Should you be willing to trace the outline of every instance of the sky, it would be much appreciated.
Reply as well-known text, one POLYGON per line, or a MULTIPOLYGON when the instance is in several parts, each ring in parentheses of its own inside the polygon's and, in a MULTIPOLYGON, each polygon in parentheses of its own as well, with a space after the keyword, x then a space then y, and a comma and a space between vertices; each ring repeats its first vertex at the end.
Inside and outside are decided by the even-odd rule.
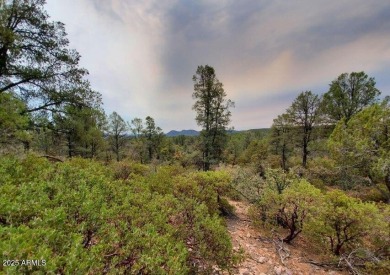
POLYGON ((390 2, 386 0, 288 0, 242 0, 193 0, 47 0, 46 9, 52 20, 64 22, 71 48, 76 49, 81 55, 80 65, 88 70, 91 87, 102 94, 105 112, 109 114, 115 111, 128 121, 136 117, 145 118, 149 114, 164 131, 188 129, 200 129, 195 120, 192 77, 199 65, 209 65, 215 68, 217 78, 223 83, 227 98, 235 101, 235 107, 232 111, 232 126, 237 130, 271 127, 274 118, 285 111, 300 92, 308 90, 320 95, 328 91, 330 83, 342 73, 363 71, 375 79, 382 96, 390 95, 390 2))

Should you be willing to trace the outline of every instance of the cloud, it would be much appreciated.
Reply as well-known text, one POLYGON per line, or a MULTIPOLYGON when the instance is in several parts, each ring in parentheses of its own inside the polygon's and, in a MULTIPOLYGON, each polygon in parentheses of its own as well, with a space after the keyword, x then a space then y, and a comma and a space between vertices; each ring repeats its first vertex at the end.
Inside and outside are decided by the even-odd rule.
POLYGON ((48 12, 55 19, 65 23, 72 46, 82 54, 81 64, 90 71, 90 79, 93 87, 101 92, 108 112, 116 111, 127 119, 151 115, 165 131, 173 129, 195 128, 194 113, 191 109, 193 88, 192 77, 198 65, 208 64, 214 67, 230 98, 236 102, 236 107, 233 111, 233 122, 237 129, 269 127, 273 118, 282 113, 300 91, 311 89, 318 93, 326 91, 329 83, 341 73, 363 70, 371 76, 378 76, 378 87, 390 88, 390 81, 385 76, 390 68, 390 7, 387 0, 377 1, 373 4, 364 0, 319 1, 314 4, 310 0, 294 1, 259 1, 255 0, 239 1, 228 0, 218 1, 203 0, 199 1, 171 0, 166 1, 150 0, 143 1, 115 0, 78 0, 60 1, 48 0, 48 12))

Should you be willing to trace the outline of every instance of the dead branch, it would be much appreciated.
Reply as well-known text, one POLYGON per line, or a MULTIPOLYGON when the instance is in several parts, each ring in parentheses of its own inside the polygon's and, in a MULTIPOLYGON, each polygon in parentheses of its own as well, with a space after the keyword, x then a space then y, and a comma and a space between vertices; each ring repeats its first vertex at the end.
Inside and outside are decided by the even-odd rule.
POLYGON ((359 248, 354 250, 348 254, 345 254, 340 257, 338 262, 328 263, 315 262, 313 259, 304 262, 321 267, 328 268, 339 269, 337 270, 348 269, 353 275, 359 275, 363 274, 359 270, 359 268, 364 268, 367 261, 375 263, 379 263, 380 259, 375 256, 375 254, 368 250, 359 248), (364 254, 364 256, 359 255, 357 253, 364 254))
POLYGON ((339 266, 343 260, 347 265, 347 266, 351 272, 351 273, 355 275, 359 275, 362 273, 359 273, 359 272, 353 265, 349 260, 348 258, 342 257, 340 259, 339 266))
POLYGON ((309 264, 324 268, 329 269, 342 271, 345 268, 341 266, 339 266, 339 263, 335 262, 317 262, 313 260, 308 260, 306 261, 302 261, 305 263, 309 263, 309 264))
POLYGON ((50 161, 55 162, 65 162, 61 159, 53 156, 47 155, 41 155, 43 156, 39 156, 47 159, 50 161))
POLYGON ((345 262, 346 266, 350 271, 351 273, 355 275, 359 275, 361 274, 358 269, 360 266, 360 268, 364 268, 365 267, 365 263, 368 262, 378 263, 381 261, 372 252, 366 249, 355 249, 347 255, 345 255, 341 256, 339 262, 339 266, 341 266, 342 262, 345 262), (359 257, 358 252, 366 254, 364 256, 360 256, 359 257))
POLYGON ((307 263, 317 266, 327 268, 336 268, 341 269, 343 268, 339 267, 339 264, 337 263, 331 263, 321 262, 317 262, 313 260, 306 260, 308 261, 304 261, 302 262, 307 263))
POLYGON ((117 256, 120 254, 116 253, 111 253, 113 254, 104 255, 104 257, 110 257, 117 256))
POLYGON ((273 240, 275 247, 276 251, 278 254, 280 258, 282 264, 285 265, 285 260, 290 257, 290 252, 284 247, 284 243, 283 241, 275 240, 275 239, 273 240))

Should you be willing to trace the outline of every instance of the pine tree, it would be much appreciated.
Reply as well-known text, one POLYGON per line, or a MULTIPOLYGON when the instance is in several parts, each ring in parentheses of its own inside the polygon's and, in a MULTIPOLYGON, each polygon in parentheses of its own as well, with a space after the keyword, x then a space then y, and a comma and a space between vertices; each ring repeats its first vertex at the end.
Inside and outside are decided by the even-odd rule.
POLYGON ((231 100, 226 100, 226 93, 223 88, 223 84, 217 79, 214 68, 207 65, 205 66, 198 66, 196 73, 193 77, 194 89, 193 97, 196 101, 192 108, 197 112, 196 120, 198 125, 202 127, 200 138, 201 138, 201 148, 203 155, 203 170, 206 171, 210 169, 210 164, 220 160, 226 143, 226 128, 230 121, 231 113, 228 108, 235 106, 231 100))

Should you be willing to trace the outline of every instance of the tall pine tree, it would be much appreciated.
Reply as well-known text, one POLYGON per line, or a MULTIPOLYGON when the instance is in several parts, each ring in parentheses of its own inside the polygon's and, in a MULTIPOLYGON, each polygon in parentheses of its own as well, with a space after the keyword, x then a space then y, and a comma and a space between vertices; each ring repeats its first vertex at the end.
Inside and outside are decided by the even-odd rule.
POLYGON ((214 68, 207 65, 205 66, 198 66, 196 73, 193 77, 194 89, 193 97, 196 101, 192 108, 197 112, 196 118, 197 124, 202 127, 200 138, 201 138, 201 148, 203 155, 203 170, 206 171, 210 169, 210 165, 217 162, 221 159, 222 153, 226 143, 226 128, 230 121, 231 113, 229 110, 230 107, 234 107, 234 102, 226 98, 226 93, 223 88, 223 84, 217 79, 214 68))

